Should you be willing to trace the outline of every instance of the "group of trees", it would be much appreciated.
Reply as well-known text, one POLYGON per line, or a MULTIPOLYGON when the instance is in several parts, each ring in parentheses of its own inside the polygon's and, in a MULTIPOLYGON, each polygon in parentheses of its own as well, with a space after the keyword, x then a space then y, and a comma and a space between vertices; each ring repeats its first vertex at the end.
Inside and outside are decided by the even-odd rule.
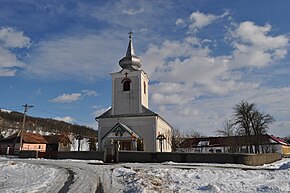
MULTIPOLYGON (((236 147, 231 148, 233 153, 239 151, 240 147, 238 147, 239 144, 244 143, 247 145, 244 151, 250 153, 258 153, 262 152, 269 151, 269 148, 267 148, 261 138, 261 136, 266 134, 270 124, 275 121, 272 115, 263 113, 259 111, 255 103, 249 103, 245 101, 241 101, 241 102, 233 107, 234 112, 232 118, 224 121, 222 128, 217 130, 218 134, 226 137, 237 136, 245 136, 241 139, 245 140, 242 142, 233 142, 233 144, 236 143, 236 147), (264 149, 259 147, 263 147, 264 144, 264 149)), ((198 132, 194 131, 190 135, 182 133, 178 129, 174 129, 172 136, 172 148, 174 152, 179 146, 182 142, 184 138, 193 137, 204 137, 198 132)), ((290 143, 290 136, 284 139, 290 143)))
POLYGON ((223 128, 217 131, 220 134, 224 136, 231 136, 235 135, 244 136, 256 135, 257 136, 266 134, 269 127, 268 126, 275 121, 272 115, 268 114, 265 114, 258 111, 256 104, 252 103, 249 103, 245 101, 240 101, 242 102, 234 106, 233 110, 234 110, 233 118, 228 120, 224 121, 224 124, 223 128))
POLYGON ((180 145, 184 140, 184 138, 190 138, 197 137, 195 138, 201 137, 205 137, 204 135, 197 131, 193 130, 186 132, 182 132, 178 129, 174 128, 172 132, 171 144, 172 150, 172 151, 176 151, 180 146, 180 145))

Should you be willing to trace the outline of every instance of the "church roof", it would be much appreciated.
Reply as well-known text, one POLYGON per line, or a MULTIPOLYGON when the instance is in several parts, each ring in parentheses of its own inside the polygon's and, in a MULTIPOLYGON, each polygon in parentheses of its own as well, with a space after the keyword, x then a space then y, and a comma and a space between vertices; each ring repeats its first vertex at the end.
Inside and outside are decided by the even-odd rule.
POLYGON ((105 112, 101 115, 95 118, 96 120, 102 118, 110 118, 127 117, 131 117, 148 116, 157 116, 159 115, 155 113, 147 108, 143 106, 142 107, 142 111, 141 113, 129 114, 123 114, 113 115, 111 114, 112 110, 112 108, 111 108, 105 112))
POLYGON ((101 119, 104 118, 113 118, 130 117, 134 117, 151 116, 157 116, 165 122, 171 127, 172 127, 166 120, 156 113, 147 108, 143 106, 142 107, 142 111, 141 113, 129 114, 123 114, 113 115, 111 114, 112 110, 112 108, 111 108, 105 112, 101 115, 95 118, 95 120, 101 119))
POLYGON ((141 62, 140 58, 135 55, 133 46, 132 33, 134 33, 130 31, 129 34, 129 42, 126 54, 119 62, 119 64, 123 69, 134 70, 139 70, 137 69, 141 67, 141 62))

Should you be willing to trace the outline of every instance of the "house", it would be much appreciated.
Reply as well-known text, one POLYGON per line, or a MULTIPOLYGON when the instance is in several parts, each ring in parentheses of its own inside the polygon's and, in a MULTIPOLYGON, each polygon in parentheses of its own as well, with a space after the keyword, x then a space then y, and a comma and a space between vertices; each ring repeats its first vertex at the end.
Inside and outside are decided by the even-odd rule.
POLYGON ((44 137, 39 134, 21 131, 20 131, 16 133, 1 140, 0 141, 0 150, 1 154, 18 154, 19 150, 25 151, 28 150, 33 150, 41 152, 45 152, 46 150, 46 146, 47 142, 44 138, 44 137), (22 146, 21 143, 21 134, 22 136, 22 146))
POLYGON ((59 151, 70 151, 71 149, 71 145, 72 143, 68 137, 68 136, 61 134, 57 135, 51 135, 43 136, 47 142, 46 148, 46 152, 59 151))
POLYGON ((253 136, 240 136, 218 137, 214 137, 192 138, 185 138, 184 140, 177 149, 177 151, 182 152, 205 153, 248 153, 246 152, 255 153, 263 153, 278 152, 285 155, 290 154, 290 144, 281 139, 271 135, 267 135, 253 136))
POLYGON ((148 94, 149 80, 148 75, 141 68, 141 59, 135 55, 133 46, 132 33, 131 31, 129 37, 129 42, 126 54, 119 62, 121 69, 120 71, 110 74, 112 79, 112 103, 111 108, 96 118, 98 122, 98 150, 101 151, 110 145, 115 144, 119 150, 133 151, 170 152, 171 150, 171 142, 172 128, 170 124, 158 114, 149 109, 149 92, 148 94))

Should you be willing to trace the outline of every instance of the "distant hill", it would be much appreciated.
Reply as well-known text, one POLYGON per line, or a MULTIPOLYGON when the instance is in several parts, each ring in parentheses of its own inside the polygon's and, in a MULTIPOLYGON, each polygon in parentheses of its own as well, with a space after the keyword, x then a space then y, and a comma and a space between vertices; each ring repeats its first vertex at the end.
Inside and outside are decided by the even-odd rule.
MULTIPOLYGON (((67 134, 80 135, 83 137, 89 138, 93 138, 97 136, 97 131, 89 127, 80 125, 72 124, 62 121, 56 120, 49 118, 43 118, 27 116, 26 117, 25 131, 33 131, 37 133, 43 134, 44 133, 67 134)), ((23 113, 18 112, 14 111, 8 112, 10 111, 4 111, 0 110, 0 134, 2 133, 3 136, 13 133, 21 129, 22 129, 23 113)))

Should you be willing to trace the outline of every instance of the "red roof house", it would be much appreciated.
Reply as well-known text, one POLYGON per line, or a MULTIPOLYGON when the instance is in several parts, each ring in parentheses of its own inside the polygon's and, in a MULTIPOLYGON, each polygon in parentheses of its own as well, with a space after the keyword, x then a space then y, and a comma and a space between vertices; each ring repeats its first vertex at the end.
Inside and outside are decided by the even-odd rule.
POLYGON ((28 150, 35 150, 41 152, 45 152, 46 150, 46 146, 47 142, 44 138, 44 137, 39 134, 28 132, 26 132, 20 131, 16 133, 1 140, 0 141, 0 150, 1 154, 18 154, 19 150, 25 151, 28 150), (21 142, 21 134, 22 136, 22 147, 20 147, 21 142))

